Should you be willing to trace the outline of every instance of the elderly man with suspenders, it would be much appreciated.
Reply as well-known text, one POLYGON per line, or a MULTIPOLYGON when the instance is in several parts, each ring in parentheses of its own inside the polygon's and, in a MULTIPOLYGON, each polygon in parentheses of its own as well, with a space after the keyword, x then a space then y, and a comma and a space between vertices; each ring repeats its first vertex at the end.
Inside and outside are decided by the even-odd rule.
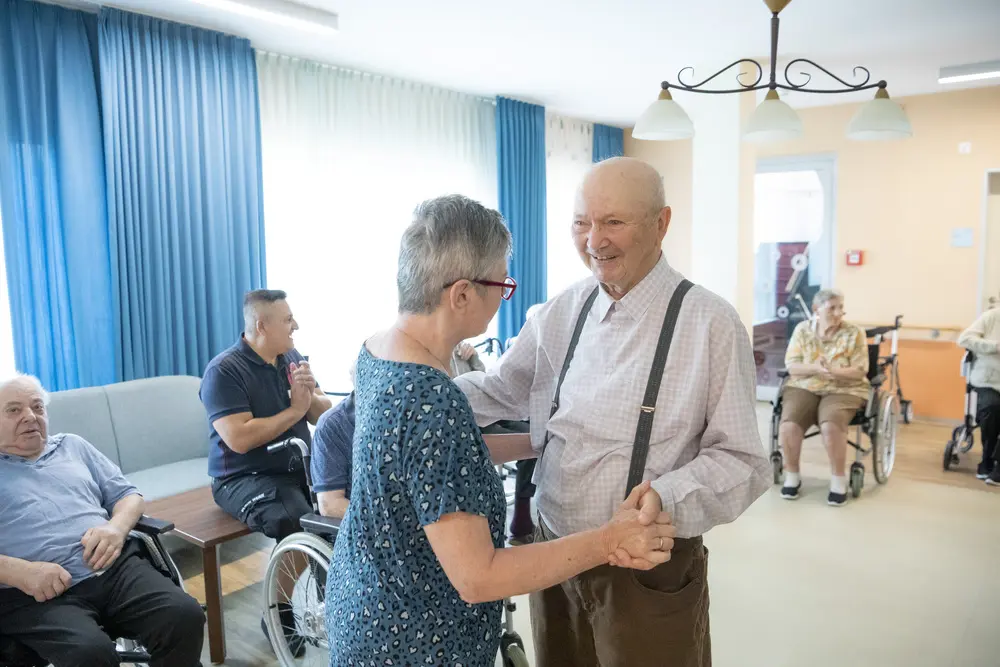
POLYGON ((547 540, 597 526, 609 519, 632 486, 649 479, 653 487, 640 501, 648 516, 669 516, 677 530, 670 561, 649 571, 633 570, 631 557, 622 551, 611 563, 531 596, 531 613, 537 659, 539 667, 708 667, 711 663, 708 611, 707 554, 700 536, 714 526, 734 520, 767 489, 770 468, 758 433, 754 398, 755 370, 749 337, 735 310, 721 298, 688 282, 668 264, 660 249, 670 220, 659 173, 639 160, 617 158, 595 165, 578 192, 572 231, 578 251, 593 275, 549 301, 525 324, 516 343, 488 373, 471 373, 455 380, 466 393, 480 423, 530 418, 532 446, 540 457, 535 474, 539 520, 535 541, 547 540))

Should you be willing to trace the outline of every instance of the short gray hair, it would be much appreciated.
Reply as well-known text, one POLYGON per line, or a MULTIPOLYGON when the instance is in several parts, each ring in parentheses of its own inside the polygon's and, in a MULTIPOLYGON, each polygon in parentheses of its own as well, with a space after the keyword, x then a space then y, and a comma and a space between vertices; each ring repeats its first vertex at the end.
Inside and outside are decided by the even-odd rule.
POLYGON ((243 313, 245 326, 244 330, 246 334, 252 334, 255 330, 257 322, 259 318, 259 307, 263 304, 271 304, 287 298, 286 292, 282 290, 260 289, 247 292, 244 298, 243 313))
POLYGON ((41 396, 44 405, 48 406, 50 398, 49 395, 38 378, 32 375, 21 373, 17 373, 11 377, 0 381, 0 392, 1 392, 12 386, 17 385, 26 386, 37 391, 41 396))
POLYGON ((512 238, 501 214, 467 197, 459 195, 448 195, 425 201, 414 210, 412 221, 403 234, 400 247, 397 277, 399 313, 429 314, 438 306, 443 287, 459 280, 486 279, 496 263, 509 258, 512 247, 512 238))
POLYGON ((812 303, 813 308, 817 309, 836 297, 843 300, 844 296, 843 293, 838 290, 830 288, 825 288, 820 290, 819 290, 813 298, 812 303))

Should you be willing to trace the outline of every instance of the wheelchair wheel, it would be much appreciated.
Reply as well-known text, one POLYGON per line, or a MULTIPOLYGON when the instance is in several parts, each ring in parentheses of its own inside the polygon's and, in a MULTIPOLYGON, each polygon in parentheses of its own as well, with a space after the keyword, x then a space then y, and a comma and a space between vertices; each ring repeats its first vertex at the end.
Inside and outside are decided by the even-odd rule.
POLYGON ((901 414, 904 424, 908 424, 912 423, 914 417, 912 401, 903 399, 900 398, 901 414))
POLYGON ((783 458, 781 452, 773 452, 770 457, 773 473, 773 484, 780 484, 782 480, 783 468, 783 458))
POLYGON ((329 663, 329 648, 326 631, 325 592, 328 568, 332 555, 332 546, 318 536, 303 532, 290 535, 278 544, 270 558, 264 580, 265 621, 272 646, 282 667, 293 665, 313 665, 326 667, 329 663), (284 628, 277 603, 287 601, 291 604, 295 628, 284 628), (288 631, 294 631, 303 641, 303 647, 297 657, 286 636, 288 631), (289 591, 283 581, 295 581, 289 591), (299 574, 294 573, 304 565, 299 574))
POLYGON ((504 667, 529 667, 522 640, 516 632, 506 631, 501 638, 501 642, 500 651, 504 667))
POLYGON ((873 473, 877 482, 882 485, 887 482, 894 464, 896 439, 899 419, 899 407, 895 394, 886 394, 880 403, 876 417, 875 434, 873 434, 873 473))
POLYGON ((975 443, 974 430, 965 426, 959 427, 961 432, 960 436, 955 438, 955 442, 960 445, 959 453, 963 454, 967 453, 973 449, 975 443))
POLYGON ((523 649, 517 644, 509 646, 503 658, 504 667, 530 667, 523 649))
POLYGON ((849 486, 851 494, 853 498, 858 498, 862 491, 864 484, 864 475, 865 477, 864 467, 861 463, 856 462, 851 465, 849 480, 849 486))
POLYGON ((954 440, 950 440, 946 445, 944 452, 943 463, 943 467, 944 471, 948 471, 953 465, 957 465, 959 461, 958 455, 955 453, 956 443, 954 440))

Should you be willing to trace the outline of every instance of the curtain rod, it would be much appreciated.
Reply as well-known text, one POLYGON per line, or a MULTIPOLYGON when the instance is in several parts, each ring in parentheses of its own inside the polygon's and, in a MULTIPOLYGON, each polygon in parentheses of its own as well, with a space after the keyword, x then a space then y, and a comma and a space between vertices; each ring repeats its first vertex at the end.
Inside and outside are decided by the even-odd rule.
POLYGON ((496 106, 495 97, 488 97, 457 90, 429 82, 416 80, 393 75, 371 72, 308 58, 273 52, 268 50, 255 48, 255 52, 262 55, 314 64, 325 68, 368 77, 394 80, 426 86, 472 98, 482 102, 488 102, 496 106))

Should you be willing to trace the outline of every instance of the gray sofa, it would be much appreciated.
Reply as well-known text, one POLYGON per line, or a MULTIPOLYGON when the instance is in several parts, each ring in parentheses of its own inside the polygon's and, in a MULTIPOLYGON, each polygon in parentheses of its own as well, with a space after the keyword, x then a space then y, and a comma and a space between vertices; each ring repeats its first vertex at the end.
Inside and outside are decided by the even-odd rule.
POLYGON ((125 475, 140 491, 147 500, 153 500, 209 485, 211 481, 206 470, 209 445, 207 417, 198 395, 200 378, 187 376, 168 376, 52 393, 49 408, 49 433, 74 433, 86 439, 121 468, 125 475))

